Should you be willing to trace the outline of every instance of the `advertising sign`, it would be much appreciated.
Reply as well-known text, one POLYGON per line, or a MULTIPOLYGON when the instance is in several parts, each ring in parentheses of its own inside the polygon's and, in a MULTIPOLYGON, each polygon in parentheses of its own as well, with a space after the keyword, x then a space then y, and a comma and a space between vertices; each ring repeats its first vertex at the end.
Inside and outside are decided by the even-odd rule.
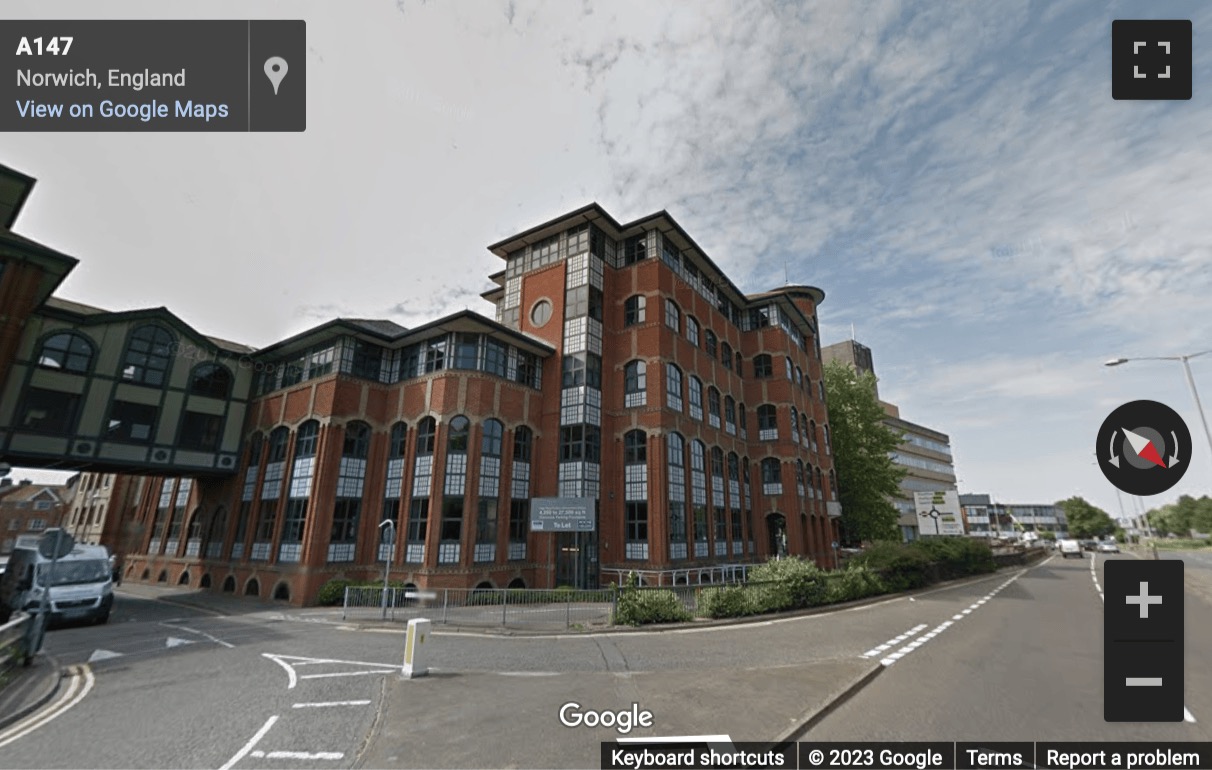
POLYGON ((530 527, 531 532, 593 532, 595 528, 595 498, 590 497, 572 498, 554 497, 556 498, 533 498, 531 502, 530 527))
POLYGON ((933 492, 914 492, 915 509, 917 514, 920 535, 961 535, 965 534, 957 491, 950 490, 933 492))

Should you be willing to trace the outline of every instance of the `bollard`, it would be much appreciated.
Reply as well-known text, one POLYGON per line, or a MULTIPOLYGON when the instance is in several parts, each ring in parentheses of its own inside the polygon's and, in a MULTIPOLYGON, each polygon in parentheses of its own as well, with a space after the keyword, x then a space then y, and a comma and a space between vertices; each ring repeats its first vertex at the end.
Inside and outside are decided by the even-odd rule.
POLYGON ((428 675, 428 650, 424 646, 430 634, 431 620, 418 618, 408 621, 406 637, 404 659, 402 672, 404 677, 410 679, 428 675))

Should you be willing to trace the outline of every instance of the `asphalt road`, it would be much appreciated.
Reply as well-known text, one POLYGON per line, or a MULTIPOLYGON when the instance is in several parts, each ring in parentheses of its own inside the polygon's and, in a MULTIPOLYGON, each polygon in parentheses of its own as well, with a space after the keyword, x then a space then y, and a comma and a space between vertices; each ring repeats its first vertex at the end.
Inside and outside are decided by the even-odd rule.
POLYGON ((876 679, 806 732, 802 740, 947 741, 1206 741, 1212 739, 1212 668, 1207 665, 1208 641, 1212 636, 1212 554, 1163 554, 1165 558, 1183 558, 1186 564, 1185 643, 1186 707, 1196 722, 1172 723, 1110 723, 1103 721, 1103 600, 1100 596, 1101 566, 1106 559, 1134 559, 1131 554, 1086 556, 1081 562, 1054 557, 1033 569, 958 626, 886 668, 876 679))
MULTIPOLYGON (((825 614, 768 620, 733 626, 529 637, 434 630, 428 698, 448 697, 440 682, 486 682, 475 696, 477 708, 505 720, 512 711, 541 706, 525 699, 526 684, 572 673, 623 675, 592 704, 599 709, 628 708, 630 675, 686 676, 700 697, 745 706, 746 699, 770 697, 758 691, 713 692, 714 672, 863 660, 884 664, 879 676, 809 729, 804 740, 1212 740, 1212 668, 1202 664, 1212 629, 1212 554, 1163 554, 1187 560, 1187 706, 1197 721, 1173 725, 1109 724, 1102 721, 1102 607, 1095 568, 1107 557, 1068 561, 1054 557, 1039 565, 825 614)), ((375 722, 393 688, 411 686, 400 680, 402 629, 358 629, 323 611, 258 606, 255 611, 220 615, 123 594, 108 625, 59 628, 48 634, 47 650, 64 664, 79 667, 46 712, 58 715, 40 725, 0 732, 0 767, 166 768, 355 767, 381 729, 375 722)), ((715 734, 719 725, 694 718, 694 701, 679 724, 696 734, 715 734)), ((426 740, 466 742, 474 723, 426 740)), ((517 735, 511 756, 526 757, 526 735, 517 735)), ((456 714, 464 700, 440 705, 456 714)), ((554 705, 538 718, 557 720, 554 705)))

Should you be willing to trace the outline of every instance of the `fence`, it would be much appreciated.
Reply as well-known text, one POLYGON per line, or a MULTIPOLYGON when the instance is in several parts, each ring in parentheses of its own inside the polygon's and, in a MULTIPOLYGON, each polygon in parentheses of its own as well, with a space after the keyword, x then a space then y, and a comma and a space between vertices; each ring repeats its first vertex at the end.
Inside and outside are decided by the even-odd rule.
POLYGON ((346 587, 342 618, 348 620, 384 620, 404 622, 413 618, 426 617, 436 624, 488 627, 520 626, 552 630, 609 625, 616 609, 617 591, 612 588, 593 590, 558 589, 446 589, 420 590, 412 588, 388 588, 386 596, 382 587, 351 587, 346 587))
POLYGON ((635 574, 639 586, 692 586, 742 583, 746 581, 749 570, 759 565, 744 563, 664 570, 649 570, 622 568, 601 568, 602 581, 611 581, 619 585, 624 585, 630 575, 635 574))
POLYGON ((14 613, 12 619, 0 627, 0 680, 13 667, 19 663, 28 664, 31 658, 27 651, 28 624, 33 620, 32 616, 25 613, 14 613))

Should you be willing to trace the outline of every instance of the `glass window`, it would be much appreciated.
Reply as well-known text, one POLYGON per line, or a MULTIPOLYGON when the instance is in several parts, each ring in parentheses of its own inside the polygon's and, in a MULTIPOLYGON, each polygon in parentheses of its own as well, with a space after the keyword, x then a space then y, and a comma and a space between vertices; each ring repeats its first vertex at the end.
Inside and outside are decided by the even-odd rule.
POLYGON ((680 333, 681 328, 680 317, 680 311, 676 303, 671 299, 665 298, 665 325, 674 331, 680 333))
POLYGON ((111 440, 141 443, 152 443, 159 408, 155 406, 116 400, 112 404, 106 431, 106 439, 111 440))
POLYGON ((289 436, 289 429, 284 426, 280 426, 273 431, 270 435, 268 454, 267 461, 270 463, 276 463, 285 461, 289 436))
POLYGON ((527 426, 520 426, 514 429, 514 453, 513 460, 516 462, 531 462, 533 446, 533 433, 527 426))
POLYGON ((624 243, 624 265, 630 265, 647 258, 647 243, 645 234, 626 239, 624 243))
POLYGON ((478 355, 480 338, 479 334, 459 333, 456 337, 454 368, 459 369, 478 369, 478 355))
POLYGON ((441 337, 429 341, 425 343, 424 354, 424 371, 427 373, 439 371, 445 368, 445 362, 447 342, 446 337, 441 337))
POLYGON ((53 435, 69 435, 75 432, 80 400, 80 395, 32 387, 25 389, 24 399, 16 427, 22 430, 53 435))
POLYGON ((646 390, 646 365, 644 361, 635 360, 626 364, 624 370, 625 398, 625 407, 644 406, 646 390))
POLYGON ((669 434, 667 439, 668 449, 668 464, 673 467, 685 467, 685 441, 681 434, 675 432, 669 434))
POLYGON ((624 306, 624 326, 628 326, 645 323, 645 316, 646 298, 642 295, 634 295, 626 299, 624 306))
POLYGON ((705 350, 710 357, 715 358, 717 354, 717 338, 714 332, 708 329, 705 333, 705 350))
POLYGON ((124 360, 122 378, 131 382, 159 387, 165 384, 175 341, 171 334, 159 326, 148 324, 135 329, 129 340, 124 360))
POLYGON ((601 389, 601 356, 591 353, 566 354, 563 359, 563 388, 586 386, 601 389))
POLYGON ((643 431, 637 430, 632 430, 625 434, 624 439, 625 464, 642 464, 646 462, 647 434, 643 431))
POLYGON ((297 432, 295 448, 295 459, 315 456, 317 446, 319 423, 313 419, 301 424, 297 432))
POLYGON ((418 456, 427 455, 433 455, 435 448, 436 422, 433 417, 426 417, 418 424, 417 433, 417 448, 416 452, 418 456))
POLYGON ((767 458, 762 460, 761 465, 762 480, 764 484, 776 484, 781 483, 781 464, 776 458, 767 458))
POLYGON ((504 433, 503 424, 499 421, 495 419, 490 419, 484 422, 482 429, 482 447, 481 451, 483 456, 500 457, 502 453, 503 433, 504 433))
POLYGON ((600 462, 600 427, 584 424, 579 424, 560 428, 560 461, 565 462, 600 462))
POLYGON ((721 405, 720 392, 713 386, 708 388, 708 412, 714 423, 717 427, 721 416, 721 405))
POLYGON ((770 355, 765 354, 761 354, 754 357, 753 365, 755 378, 768 378, 772 376, 772 359, 770 355))
POLYGON ((693 316, 687 316, 687 338, 690 343, 696 347, 700 346, 700 329, 699 324, 693 316))
POLYGON ((450 422, 448 431, 447 448, 447 453, 466 453, 468 446, 469 429, 470 425, 469 420, 464 416, 460 415, 453 418, 450 422))
POLYGON ((498 340, 486 337, 484 341, 484 371, 505 378, 507 369, 508 350, 506 345, 498 340))
POLYGON ((56 334, 46 339, 38 356, 38 366, 57 369, 77 373, 87 373, 90 367, 93 353, 93 346, 83 335, 73 332, 66 332, 56 334))
POLYGON ((355 421, 346 424, 343 449, 343 456, 353 458, 366 458, 368 453, 371 430, 369 425, 363 422, 355 421))
POLYGON ((393 459, 402 458, 406 455, 407 425, 403 422, 399 422, 392 426, 390 435, 389 452, 389 457, 393 459))
POLYGON ((203 364, 195 368, 191 376, 189 390, 191 394, 221 399, 226 399, 230 396, 232 384, 232 374, 224 367, 217 364, 203 364))
POLYGON ((730 345, 726 342, 721 344, 721 357, 720 359, 726 369, 732 370, 733 366, 733 351, 730 345))
POLYGON ((682 411, 683 407, 682 384, 682 372, 675 364, 667 363, 666 386, 667 406, 678 411, 682 411))
POLYGON ((186 410, 183 417, 178 443, 181 448, 212 452, 218 450, 222 429, 222 417, 218 415, 205 414, 186 410))
POLYGON ((743 376, 743 372, 742 363, 743 361, 741 353, 738 350, 735 354, 735 371, 738 376, 743 376))
POLYGON ((793 365, 792 361, 790 357, 785 357, 785 372, 787 380, 793 380, 793 365))

